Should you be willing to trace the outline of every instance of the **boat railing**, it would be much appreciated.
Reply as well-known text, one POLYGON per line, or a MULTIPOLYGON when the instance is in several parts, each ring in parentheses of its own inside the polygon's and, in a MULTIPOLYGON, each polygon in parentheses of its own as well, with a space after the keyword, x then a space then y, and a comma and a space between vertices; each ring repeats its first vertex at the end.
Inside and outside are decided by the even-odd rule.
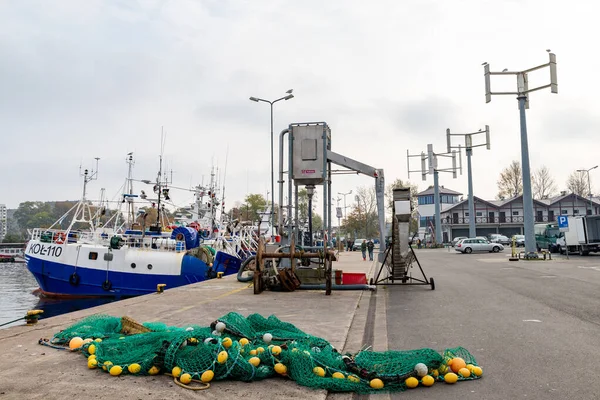
POLYGON ((31 240, 38 240, 43 243, 48 243, 60 245, 60 244, 84 242, 87 243, 91 243, 104 240, 105 238, 108 242, 108 237, 104 238, 100 236, 95 235, 91 232, 81 231, 74 231, 55 229, 36 228, 32 230, 31 240))
POLYGON ((186 251, 185 245, 185 241, 173 239, 166 237, 131 235, 125 235, 121 237, 123 241, 122 243, 130 248, 136 248, 145 249, 151 251, 175 252, 177 253, 186 251))

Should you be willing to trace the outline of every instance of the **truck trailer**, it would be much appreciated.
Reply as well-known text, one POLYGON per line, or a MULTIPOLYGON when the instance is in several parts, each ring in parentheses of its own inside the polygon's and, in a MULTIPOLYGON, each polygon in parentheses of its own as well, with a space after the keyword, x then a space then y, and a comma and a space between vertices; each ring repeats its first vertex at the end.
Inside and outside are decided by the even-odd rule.
POLYGON ((580 255, 589 255, 590 252, 600 252, 600 215, 589 216, 580 216, 568 217, 568 222, 569 230, 561 233, 560 237, 555 242, 561 255, 567 251, 570 253, 577 253, 580 255))

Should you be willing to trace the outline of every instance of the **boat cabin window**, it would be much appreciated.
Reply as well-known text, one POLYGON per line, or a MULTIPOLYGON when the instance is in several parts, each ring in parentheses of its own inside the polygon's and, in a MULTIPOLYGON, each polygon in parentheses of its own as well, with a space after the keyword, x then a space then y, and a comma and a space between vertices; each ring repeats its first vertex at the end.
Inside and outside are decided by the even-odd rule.
POLYGON ((97 260, 98 256, 98 253, 96 252, 90 252, 89 255, 89 259, 92 260, 97 260))

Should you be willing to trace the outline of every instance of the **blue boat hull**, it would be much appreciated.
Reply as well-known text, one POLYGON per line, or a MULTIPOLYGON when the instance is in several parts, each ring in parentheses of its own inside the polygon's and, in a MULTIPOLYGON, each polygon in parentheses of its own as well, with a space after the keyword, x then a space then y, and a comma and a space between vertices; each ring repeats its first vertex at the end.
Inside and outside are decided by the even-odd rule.
POLYGON ((213 267, 207 266, 204 262, 193 256, 185 255, 181 262, 181 271, 180 275, 137 274, 102 270, 80 267, 39 259, 31 255, 27 255, 27 267, 39 284, 42 294, 53 297, 126 297, 137 296, 155 292, 158 284, 165 284, 167 289, 195 283, 214 278, 221 272, 225 275, 237 274, 241 264, 241 260, 228 254, 217 252, 213 267), (106 281, 110 281, 110 288, 107 288, 106 281), (77 275, 78 279, 73 279, 73 274, 77 275))

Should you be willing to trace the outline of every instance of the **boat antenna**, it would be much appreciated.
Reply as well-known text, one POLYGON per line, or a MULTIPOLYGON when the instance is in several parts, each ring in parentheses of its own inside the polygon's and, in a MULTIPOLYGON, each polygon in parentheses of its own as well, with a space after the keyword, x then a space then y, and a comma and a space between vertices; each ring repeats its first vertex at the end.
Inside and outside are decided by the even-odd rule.
POLYGON ((224 226, 223 225, 223 220, 225 212, 225 185, 226 177, 227 165, 228 157, 229 145, 227 145, 225 164, 224 168, 223 177, 223 182, 221 200, 221 210, 220 223, 220 227, 224 226))
POLYGON ((161 149, 159 159, 159 170, 157 180, 158 193, 157 216, 156 223, 160 233, 161 206, 162 182, 162 162, 164 151, 165 143, 165 139, 164 128, 165 127, 161 126, 161 149))

